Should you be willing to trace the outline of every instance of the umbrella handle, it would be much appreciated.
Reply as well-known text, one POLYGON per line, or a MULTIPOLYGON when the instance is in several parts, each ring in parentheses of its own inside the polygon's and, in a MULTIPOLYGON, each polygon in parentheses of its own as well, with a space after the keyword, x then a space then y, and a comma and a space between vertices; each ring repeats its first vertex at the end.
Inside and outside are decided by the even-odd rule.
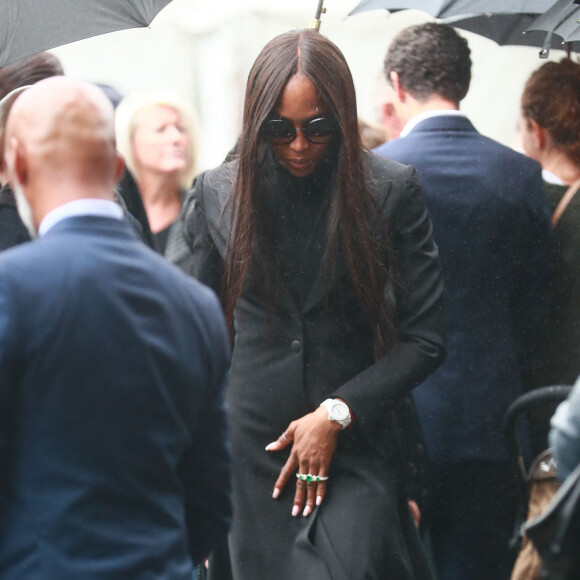
POLYGON ((314 19, 311 21, 310 26, 311 29, 318 31, 320 30, 321 20, 321 14, 326 13, 326 8, 323 8, 324 0, 319 0, 318 6, 316 12, 314 19))

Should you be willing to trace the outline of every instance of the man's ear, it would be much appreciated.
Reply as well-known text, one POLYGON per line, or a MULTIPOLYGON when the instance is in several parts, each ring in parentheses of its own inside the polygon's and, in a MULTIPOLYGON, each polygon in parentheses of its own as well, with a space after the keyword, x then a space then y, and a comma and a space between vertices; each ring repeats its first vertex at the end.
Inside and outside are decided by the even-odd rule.
POLYGON ((125 163, 123 158, 121 154, 118 151, 116 154, 115 181, 117 183, 120 179, 123 173, 125 167, 125 163))
POLYGON ((384 121, 388 119, 390 119, 396 115, 396 113, 395 108, 393 103, 389 101, 390 102, 384 102, 381 107, 382 119, 384 121))
POLYGON ((389 76, 394 91, 398 99, 403 103, 406 101, 406 92, 401 85, 399 77, 397 71, 390 71, 389 76))
POLYGON ((7 166, 11 169, 11 178, 17 180, 20 185, 27 185, 29 176, 28 171, 27 160, 21 145, 15 137, 10 138, 9 146, 6 153, 10 161, 7 166))

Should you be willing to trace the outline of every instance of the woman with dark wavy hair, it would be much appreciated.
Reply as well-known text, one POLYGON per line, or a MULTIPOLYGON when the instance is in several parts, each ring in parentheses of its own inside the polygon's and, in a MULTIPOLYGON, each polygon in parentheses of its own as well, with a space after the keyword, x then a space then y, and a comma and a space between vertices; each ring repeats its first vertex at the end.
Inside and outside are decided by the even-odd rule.
POLYGON ((397 414, 402 399, 441 363, 444 351, 442 332, 442 282, 431 226, 415 171, 362 151, 358 129, 355 92, 350 70, 339 48, 315 31, 294 31, 276 37, 261 51, 248 77, 238 159, 199 176, 184 215, 186 234, 195 256, 194 274, 221 295, 234 340, 228 399, 233 461, 234 521, 227 548, 210 559, 210 578, 242 580, 349 580, 393 577, 399 580, 431 578, 407 503, 399 441, 397 414))

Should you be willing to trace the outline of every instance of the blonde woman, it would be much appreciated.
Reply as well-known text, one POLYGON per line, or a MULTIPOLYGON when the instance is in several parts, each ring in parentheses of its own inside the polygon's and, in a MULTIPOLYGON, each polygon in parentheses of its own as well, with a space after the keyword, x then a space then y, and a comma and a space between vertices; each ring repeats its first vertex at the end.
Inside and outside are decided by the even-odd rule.
POLYGON ((195 174, 196 154, 196 138, 194 117, 192 111, 178 96, 168 93, 133 93, 121 102, 116 113, 117 146, 136 182, 143 201, 157 250, 187 273, 191 273, 191 254, 183 239, 179 217, 185 191, 190 187, 195 174))

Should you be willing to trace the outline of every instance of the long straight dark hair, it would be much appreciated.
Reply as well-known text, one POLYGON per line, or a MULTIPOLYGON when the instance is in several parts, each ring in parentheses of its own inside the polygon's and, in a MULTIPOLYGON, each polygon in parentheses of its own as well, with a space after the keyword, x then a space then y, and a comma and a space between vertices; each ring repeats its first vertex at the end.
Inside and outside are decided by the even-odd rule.
POLYGON ((274 111, 289 79, 298 73, 306 75, 311 81, 328 110, 340 125, 340 136, 330 149, 336 154, 333 173, 324 262, 326 280, 332 280, 339 263, 339 248, 343 252, 352 283, 374 335, 375 350, 377 354, 386 352, 396 340, 396 327, 392 289, 396 270, 386 225, 365 182, 354 85, 347 62, 338 47, 314 30, 300 30, 279 35, 267 44, 257 58, 249 74, 246 88, 242 132, 239 143, 239 167, 232 193, 232 219, 226 252, 224 298, 227 320, 232 329, 235 308, 248 277, 259 286, 259 295, 268 317, 277 307, 277 271, 269 254, 272 243, 261 209, 267 190, 263 181, 263 164, 269 145, 260 137, 259 130, 263 123, 274 111))

